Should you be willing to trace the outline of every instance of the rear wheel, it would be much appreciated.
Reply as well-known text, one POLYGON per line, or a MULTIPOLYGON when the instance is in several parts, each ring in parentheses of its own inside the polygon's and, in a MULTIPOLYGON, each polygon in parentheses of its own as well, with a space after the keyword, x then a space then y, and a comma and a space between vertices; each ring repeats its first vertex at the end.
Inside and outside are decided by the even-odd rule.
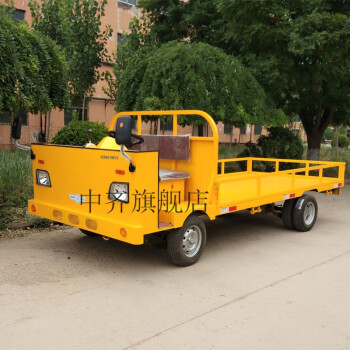
POLYGON ((193 264, 198 261, 203 252, 206 242, 206 228, 202 219, 198 217, 194 216, 187 219, 181 228, 171 231, 167 237, 167 249, 170 260, 175 264, 181 266, 188 266, 193 264))
POLYGON ((297 199, 293 198, 285 201, 282 210, 282 220, 285 227, 289 229, 295 229, 295 227, 293 221, 293 211, 296 200, 297 199))
POLYGON ((79 230, 84 234, 88 236, 94 237, 98 236, 96 235, 98 234, 87 230, 81 229, 79 230))
POLYGON ((304 232, 309 231, 313 227, 315 223, 317 218, 318 208, 317 203, 315 198, 311 195, 306 194, 300 197, 296 202, 294 206, 293 213, 293 220, 294 226, 296 230, 304 232))

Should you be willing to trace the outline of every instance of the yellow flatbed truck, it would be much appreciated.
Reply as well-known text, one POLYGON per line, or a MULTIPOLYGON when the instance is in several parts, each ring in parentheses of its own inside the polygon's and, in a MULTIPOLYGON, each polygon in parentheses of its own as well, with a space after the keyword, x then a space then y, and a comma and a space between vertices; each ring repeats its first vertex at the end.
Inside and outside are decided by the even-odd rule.
MULTIPOLYGON (((213 220, 218 216, 242 210, 249 210, 252 214, 268 209, 281 217, 286 228, 307 231, 312 228, 317 218, 317 204, 315 198, 304 192, 313 191, 337 195, 344 184, 345 163, 339 162, 253 158, 218 159, 218 130, 213 120, 206 112, 195 110, 178 110, 174 111, 142 111, 117 113, 109 125, 109 135, 96 146, 90 143, 83 147, 77 147, 46 144, 32 144, 30 148, 33 166, 34 198, 28 202, 28 213, 77 227, 85 234, 95 236, 100 235, 107 239, 111 238, 137 245, 144 244, 151 237, 166 237, 169 258, 174 263, 181 266, 191 265, 201 257, 206 241, 206 230, 203 218, 213 220), (203 118, 210 129, 206 138, 187 135, 178 135, 178 116, 195 115, 203 118), (142 119, 147 116, 172 117, 172 135, 141 135, 142 119), (260 171, 258 165, 264 162, 270 163, 269 171, 260 171), (132 118, 136 119, 136 134, 132 134, 132 118), (284 201, 283 207, 274 203, 284 201)), ((18 139, 19 125, 15 122, 13 128, 13 137, 18 139)))

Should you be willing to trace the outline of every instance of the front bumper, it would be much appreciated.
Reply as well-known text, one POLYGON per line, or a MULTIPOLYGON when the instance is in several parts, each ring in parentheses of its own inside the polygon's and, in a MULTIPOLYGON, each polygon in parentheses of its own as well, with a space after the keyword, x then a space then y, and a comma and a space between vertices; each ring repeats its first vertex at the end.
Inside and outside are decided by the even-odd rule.
POLYGON ((112 219, 90 214, 87 215, 81 212, 59 207, 60 206, 54 206, 34 200, 28 200, 28 211, 30 214, 46 218, 54 221, 73 226, 99 234, 108 237, 136 245, 140 245, 144 243, 144 235, 157 231, 156 227, 152 230, 146 230, 142 224, 128 223, 121 220, 112 219))

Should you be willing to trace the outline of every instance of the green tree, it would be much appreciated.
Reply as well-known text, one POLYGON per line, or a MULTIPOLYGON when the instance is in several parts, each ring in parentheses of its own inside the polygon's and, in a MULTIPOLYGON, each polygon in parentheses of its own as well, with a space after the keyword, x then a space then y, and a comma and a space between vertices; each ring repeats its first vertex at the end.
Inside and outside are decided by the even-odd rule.
POLYGON ((94 90, 94 85, 100 80, 101 76, 99 70, 103 61, 108 60, 106 45, 111 30, 110 26, 106 26, 103 30, 101 27, 101 19, 105 13, 106 0, 100 2, 88 0, 44 0, 40 4, 33 0, 30 5, 33 21, 32 26, 54 40, 63 48, 68 62, 68 76, 72 102, 79 105, 85 106, 85 100, 91 96, 94 90))
POLYGON ((199 41, 203 42, 226 49, 227 45, 223 39, 224 33, 224 22, 221 15, 218 11, 218 0, 209 1, 199 0, 192 0, 186 1, 178 0, 138 0, 138 6, 141 11, 140 20, 134 19, 132 25, 132 33, 137 32, 141 38, 140 42, 147 42, 151 41, 159 44, 174 40, 182 40, 199 41))
POLYGON ((14 113, 20 109, 35 113, 42 112, 46 113, 54 107, 63 108, 67 105, 68 95, 65 58, 55 43, 51 40, 37 31, 29 29, 25 22, 18 23, 10 18, 5 9, 1 9, 0 14, 0 110, 10 111, 14 113))
POLYGON ((290 112, 297 113, 302 122, 308 137, 308 159, 319 159, 320 146, 323 133, 331 123, 337 110, 349 106, 350 80, 350 57, 348 53, 348 47, 350 43, 350 8, 348 2, 319 0, 279 1, 264 2, 253 0, 248 2, 225 0, 221 3, 220 9, 226 22, 226 39, 233 49, 247 66, 251 68, 257 78, 280 105, 290 112))
MULTIPOLYGON (((263 90, 252 75, 234 58, 225 54, 222 50, 203 43, 170 42, 159 47, 149 46, 139 49, 126 58, 121 52, 122 61, 114 67, 116 80, 110 82, 118 110, 135 110, 150 109, 155 105, 160 109, 199 109, 207 111, 215 120, 236 125, 242 125, 246 123, 254 123, 262 120, 267 124, 283 123, 287 120, 282 112, 270 107, 271 103, 266 96, 263 90)), ((183 117, 179 119, 181 124, 198 124, 201 119, 183 117)))
POLYGON ((260 0, 215 0, 211 2, 199 0, 190 0, 182 5, 180 0, 140 0, 139 5, 143 10, 144 16, 151 20, 133 26, 140 28, 141 42, 151 38, 153 42, 160 43, 175 39, 179 40, 204 41, 222 48, 229 54, 234 54, 247 66, 279 107, 283 108, 287 115, 297 114, 302 122, 308 137, 308 159, 319 159, 320 144, 323 133, 336 117, 337 111, 348 109, 350 102, 349 94, 350 82, 350 57, 348 51, 350 40, 350 5, 349 1, 309 0, 283 1, 277 0, 264 1, 260 0), (206 14, 209 7, 211 14, 206 14))

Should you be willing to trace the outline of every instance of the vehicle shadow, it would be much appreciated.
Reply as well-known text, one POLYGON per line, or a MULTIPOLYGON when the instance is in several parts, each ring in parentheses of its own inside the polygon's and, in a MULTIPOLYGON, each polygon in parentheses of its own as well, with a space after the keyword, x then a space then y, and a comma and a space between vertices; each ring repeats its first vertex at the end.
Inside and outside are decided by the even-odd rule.
MULTIPOLYGON (((166 247, 166 243, 157 245, 143 245, 139 246, 129 244, 113 239, 106 241, 100 236, 93 237, 84 235, 77 229, 72 228, 68 230, 64 230, 57 234, 60 238, 53 241, 47 241, 47 249, 52 249, 54 252, 65 255, 67 260, 79 259, 82 263, 109 267, 113 269, 117 266, 120 268, 124 266, 135 267, 142 265, 147 265, 159 269, 172 266, 167 257, 166 247)), ((217 254, 222 253, 222 249, 232 249, 229 247, 236 246, 248 245, 265 237, 277 236, 281 234, 281 230, 287 233, 292 232, 283 228, 280 219, 270 214, 256 214, 253 216, 247 211, 222 216, 213 221, 206 222, 207 232, 207 242, 205 254, 217 254)))

